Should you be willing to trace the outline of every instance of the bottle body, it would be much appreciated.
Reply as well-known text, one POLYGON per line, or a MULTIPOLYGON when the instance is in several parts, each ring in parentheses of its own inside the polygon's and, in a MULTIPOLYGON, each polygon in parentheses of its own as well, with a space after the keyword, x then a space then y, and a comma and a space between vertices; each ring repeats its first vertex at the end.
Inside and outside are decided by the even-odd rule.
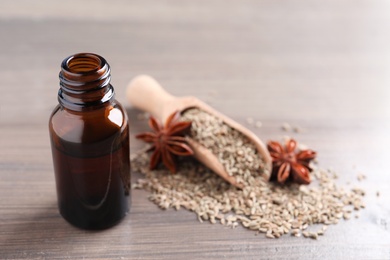
MULTIPOLYGON (((60 73, 60 81, 59 104, 54 110, 50 118, 49 126, 56 183, 59 211, 66 220, 77 227, 88 229, 101 229, 109 227, 118 222, 127 214, 129 208, 128 204, 130 188, 129 129, 127 115, 120 103, 114 99, 114 93, 111 84, 99 74, 93 76, 95 65, 99 67, 101 57, 96 55, 97 59, 90 60, 91 57, 78 54, 68 58, 68 63, 74 59, 80 58, 74 68, 64 68, 74 73, 89 74, 85 77, 80 77, 73 79, 64 72, 60 73), (95 64, 90 66, 88 62, 95 64)), ((109 74, 109 67, 103 74, 109 74)))

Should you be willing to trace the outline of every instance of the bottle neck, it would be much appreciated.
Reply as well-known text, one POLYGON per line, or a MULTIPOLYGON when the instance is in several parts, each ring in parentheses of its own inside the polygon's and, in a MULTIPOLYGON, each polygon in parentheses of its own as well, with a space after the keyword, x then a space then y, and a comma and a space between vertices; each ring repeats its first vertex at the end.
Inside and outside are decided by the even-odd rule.
POLYGON ((110 67, 104 58, 98 55, 90 53, 79 53, 66 58, 61 65, 61 70, 59 74, 60 84, 60 88, 58 94, 58 102, 64 107, 68 109, 77 111, 92 110, 103 106, 112 100, 113 100, 115 92, 110 82, 111 77, 110 72, 110 67))

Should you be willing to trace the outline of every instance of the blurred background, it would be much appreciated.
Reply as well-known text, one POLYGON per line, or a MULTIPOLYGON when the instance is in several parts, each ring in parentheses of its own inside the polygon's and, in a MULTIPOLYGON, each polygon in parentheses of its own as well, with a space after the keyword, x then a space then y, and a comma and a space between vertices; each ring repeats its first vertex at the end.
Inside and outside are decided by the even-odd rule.
POLYGON ((173 89, 176 95, 194 94, 218 107, 223 103, 228 114, 254 116, 264 119, 273 119, 276 112, 283 120, 300 119, 313 116, 319 119, 361 117, 381 119, 390 117, 390 106, 386 105, 390 99, 390 71, 389 1, 247 1, 144 1, 101 1, 1 0, 0 17, 0 86, 2 90, 0 115, 3 120, 9 117, 14 119, 21 113, 31 115, 31 120, 44 110, 46 118, 56 101, 60 63, 65 57, 78 52, 95 52, 106 58, 112 67, 112 82, 116 90, 118 99, 124 103, 124 89, 130 79, 140 73, 148 73, 157 78, 168 90, 173 89), (312 109, 299 105, 315 99, 312 109), (217 91, 220 98, 211 100, 210 91, 217 91), (19 104, 15 104, 12 96, 16 87, 19 104), (250 106, 257 106, 256 115, 250 106), (284 99, 290 99, 287 105, 282 103, 284 99), (246 101, 237 103, 238 98, 246 101))

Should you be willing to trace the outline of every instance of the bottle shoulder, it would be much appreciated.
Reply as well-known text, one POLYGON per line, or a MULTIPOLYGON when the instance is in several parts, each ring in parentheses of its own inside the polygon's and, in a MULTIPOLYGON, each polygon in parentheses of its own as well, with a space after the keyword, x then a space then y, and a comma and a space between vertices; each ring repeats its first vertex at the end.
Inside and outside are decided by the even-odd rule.
POLYGON ((125 110, 119 102, 115 101, 108 105, 95 110, 83 111, 71 111, 59 105, 55 107, 50 117, 49 124, 49 130, 52 137, 62 139, 63 141, 79 143, 89 143, 98 142, 124 131, 128 131, 128 123, 127 114, 125 110))

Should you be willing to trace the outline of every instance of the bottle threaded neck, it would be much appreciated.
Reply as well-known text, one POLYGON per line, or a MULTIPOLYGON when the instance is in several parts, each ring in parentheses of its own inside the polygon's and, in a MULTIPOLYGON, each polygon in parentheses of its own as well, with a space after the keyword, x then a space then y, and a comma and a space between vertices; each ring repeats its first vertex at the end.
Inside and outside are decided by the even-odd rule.
POLYGON ((114 95, 114 90, 110 82, 111 77, 110 72, 110 67, 104 58, 96 54, 90 53, 79 53, 65 58, 61 65, 61 70, 59 74, 60 84, 60 88, 58 94, 58 99, 60 104, 69 109, 78 111, 96 108, 111 100, 114 95))

